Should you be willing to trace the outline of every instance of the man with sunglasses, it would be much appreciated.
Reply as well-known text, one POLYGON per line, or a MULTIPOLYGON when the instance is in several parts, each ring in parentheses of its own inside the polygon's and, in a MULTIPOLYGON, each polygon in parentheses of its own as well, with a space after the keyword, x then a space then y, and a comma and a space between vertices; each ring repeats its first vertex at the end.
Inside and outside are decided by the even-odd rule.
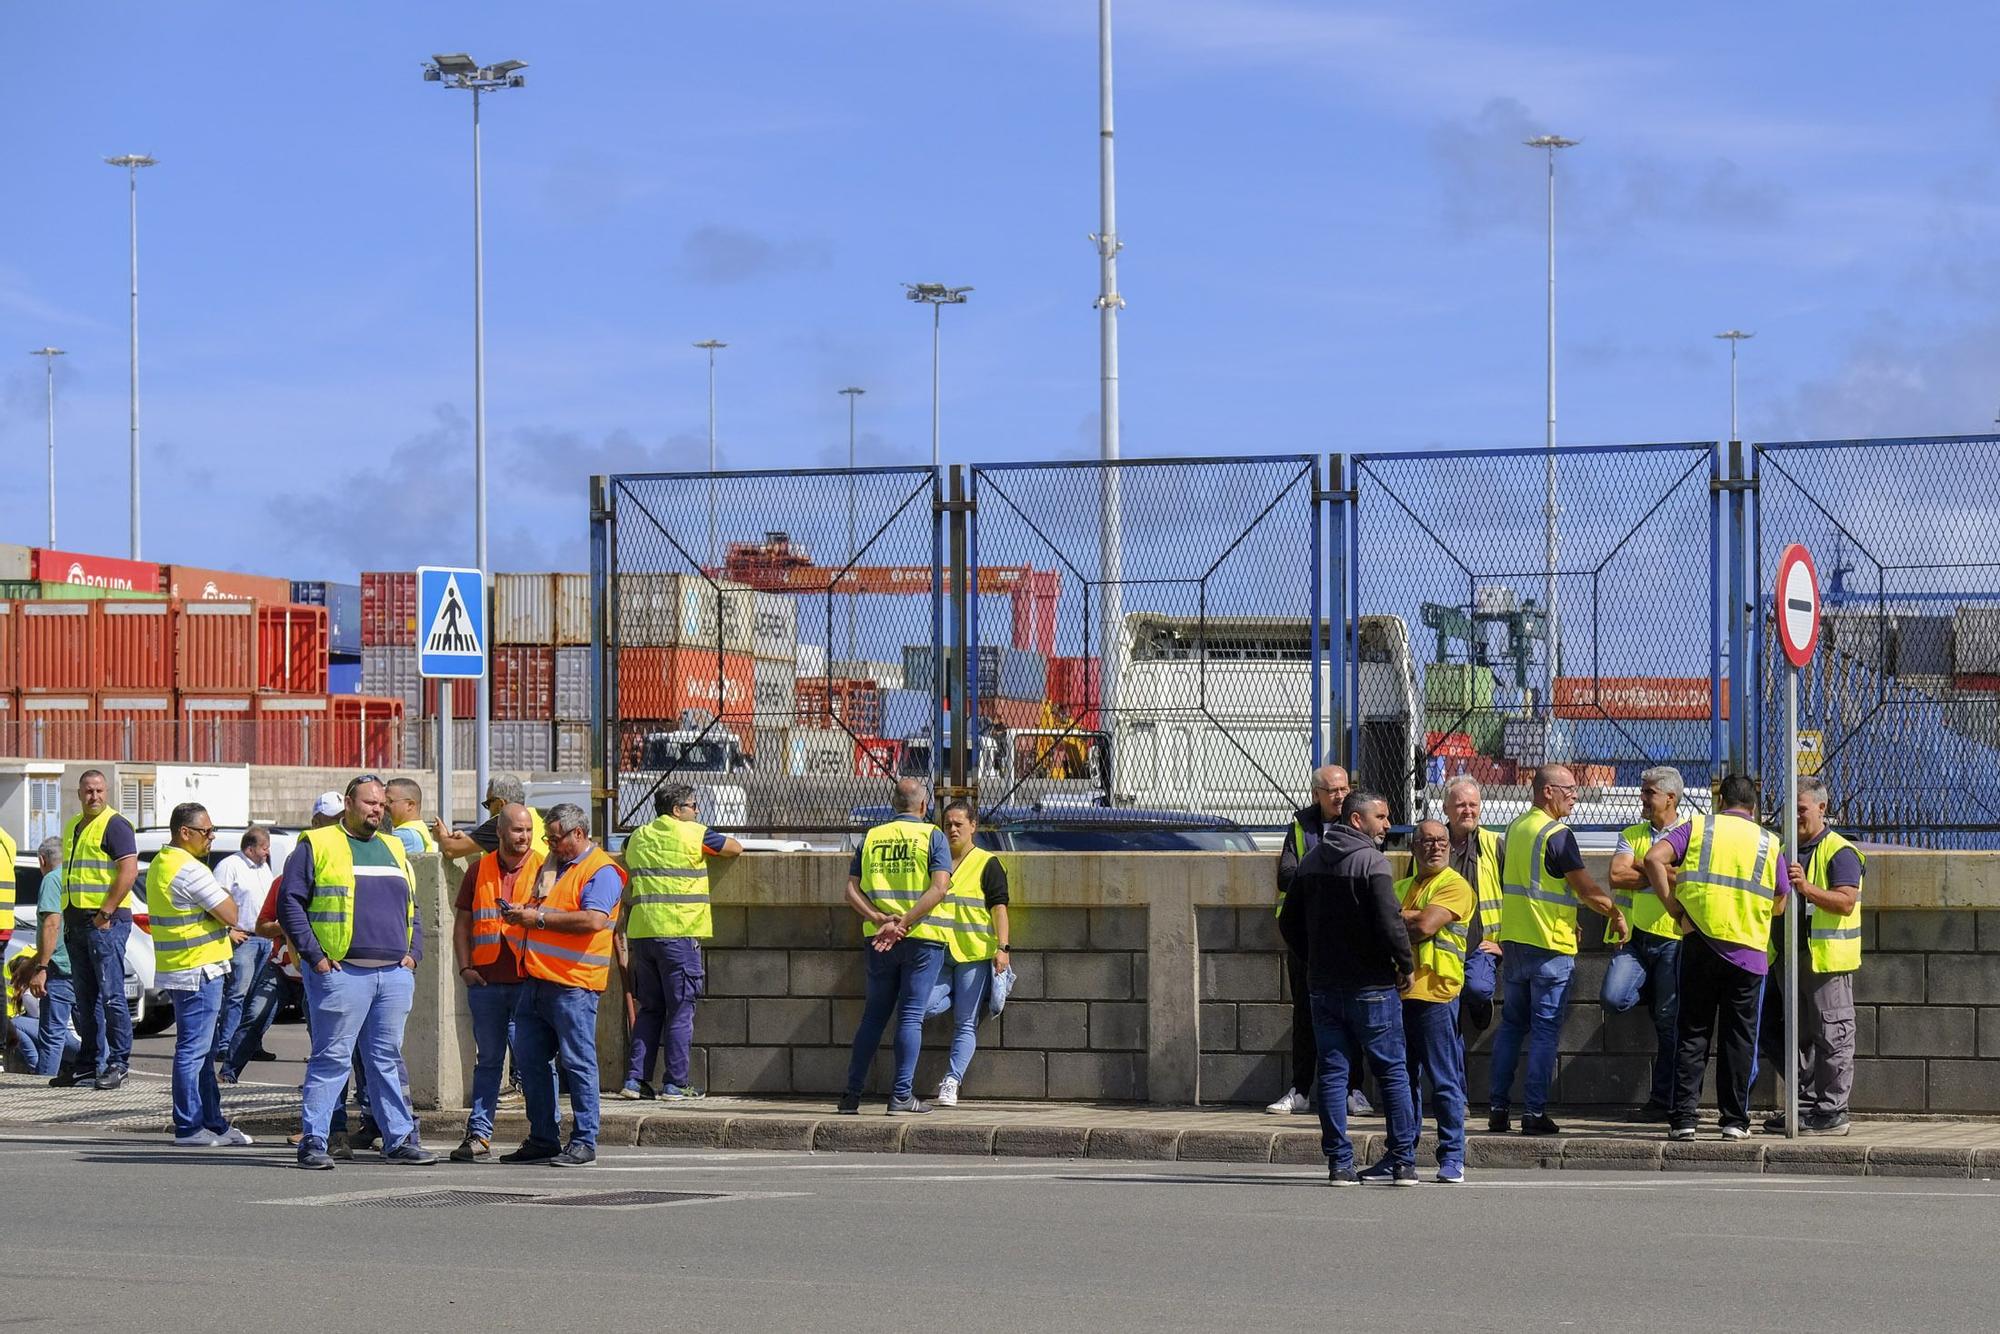
POLYGON ((1412 874, 1394 885, 1416 968, 1402 987, 1402 1010, 1411 1094, 1420 1129, 1426 1082, 1437 1134, 1438 1183, 1455 1184, 1465 1181, 1465 1111, 1464 1051, 1459 1022, 1459 1001, 1465 980, 1471 921, 1477 908, 1474 887, 1450 866, 1453 839, 1446 823, 1425 819, 1414 830, 1412 874))
POLYGON ((224 1119, 211 1049, 223 1000, 223 981, 230 971, 238 909, 232 895, 218 883, 204 862, 216 831, 207 809, 198 803, 182 803, 170 813, 170 844, 155 855, 145 878, 145 898, 155 950, 157 987, 172 999, 176 1032, 172 1078, 174 1143, 180 1147, 249 1146, 253 1140, 224 1119))

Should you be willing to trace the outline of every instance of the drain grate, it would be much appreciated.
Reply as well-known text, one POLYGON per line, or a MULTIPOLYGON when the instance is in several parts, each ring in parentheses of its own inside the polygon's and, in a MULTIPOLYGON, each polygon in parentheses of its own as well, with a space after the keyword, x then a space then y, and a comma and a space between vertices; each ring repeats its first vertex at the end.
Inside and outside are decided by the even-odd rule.
POLYGON ((613 1207, 634 1207, 693 1203, 732 1198, 720 1193, 634 1189, 545 1196, 526 1199, 524 1203, 553 1206, 613 1207))
POLYGON ((477 1205, 534 1202, 539 1198, 531 1193, 450 1189, 386 1193, 328 1202, 341 1207, 375 1207, 432 1209, 477 1205))

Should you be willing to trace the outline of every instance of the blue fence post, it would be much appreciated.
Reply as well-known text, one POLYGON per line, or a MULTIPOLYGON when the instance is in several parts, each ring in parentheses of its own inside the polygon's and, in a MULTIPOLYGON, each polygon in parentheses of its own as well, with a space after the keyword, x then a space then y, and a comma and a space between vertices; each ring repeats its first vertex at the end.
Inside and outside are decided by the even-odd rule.
POLYGON ((1711 492, 1709 548, 1711 690, 1710 777, 1712 781, 1725 753, 1725 703, 1731 718, 1740 718, 1740 709, 1734 703, 1736 692, 1735 678, 1741 678, 1741 669, 1731 660, 1732 682, 1726 694, 1723 685, 1722 646, 1724 632, 1723 605, 1727 595, 1727 576, 1721 557, 1722 514, 1726 492, 1723 486, 1722 451, 1718 448, 1710 450, 1711 492))
POLYGON ((1347 679, 1348 564, 1346 546, 1346 510, 1348 498, 1344 458, 1336 454, 1328 457, 1328 503, 1321 532, 1325 534, 1324 556, 1327 567, 1326 589, 1329 606, 1327 693, 1330 742, 1330 757, 1352 771, 1355 760, 1347 733, 1349 706, 1347 679))
POLYGON ((1358 577, 1360 542, 1359 487, 1361 467, 1356 463, 1350 488, 1345 489, 1345 502, 1336 515, 1337 531, 1344 528, 1347 542, 1342 551, 1342 578, 1345 588, 1343 611, 1347 619, 1347 711, 1348 738, 1347 765, 1352 783, 1361 785, 1360 768, 1362 761, 1361 732, 1361 695, 1359 679, 1359 623, 1361 616, 1358 577))
POLYGON ((615 670, 615 598, 609 595, 608 576, 615 563, 612 552, 615 530, 608 478, 599 474, 590 478, 589 546, 590 550, 591 626, 590 656, 592 808, 593 827, 601 841, 613 830, 612 818, 615 808, 615 729, 609 721, 609 706, 613 696, 610 677, 615 670))
POLYGON ((1317 770, 1324 761, 1324 739, 1322 731, 1321 636, 1324 614, 1321 581, 1324 550, 1322 544, 1324 528, 1322 509, 1323 501, 1319 464, 1315 458, 1311 467, 1312 498, 1308 510, 1308 557, 1309 579, 1307 624, 1309 649, 1309 709, 1311 729, 1310 759, 1313 769, 1317 770))
POLYGON ((1751 586, 1747 574, 1750 554, 1746 529, 1745 479, 1742 442, 1733 440, 1729 442, 1728 476, 1729 480, 1730 538, 1727 573, 1731 595, 1729 599, 1729 666, 1733 704, 1729 734, 1728 769, 1733 772, 1746 772, 1749 765, 1747 717, 1749 688, 1755 669, 1750 653, 1746 601, 1751 586))

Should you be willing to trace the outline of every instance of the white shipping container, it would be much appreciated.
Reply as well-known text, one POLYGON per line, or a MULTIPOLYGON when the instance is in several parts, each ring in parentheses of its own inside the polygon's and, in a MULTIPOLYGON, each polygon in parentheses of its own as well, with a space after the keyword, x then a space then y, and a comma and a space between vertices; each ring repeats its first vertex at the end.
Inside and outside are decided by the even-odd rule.
POLYGON ((591 716, 590 661, 589 648, 557 648, 555 655, 555 718, 560 721, 582 721, 587 723, 591 716))
POLYGON ((33 579, 32 568, 32 550, 28 547, 12 544, 0 544, 0 580, 25 581, 33 579))
POLYGON ((788 764, 791 754, 792 728, 788 725, 776 727, 760 727, 755 729, 752 738, 760 772, 768 766, 774 772, 783 772, 788 764))
POLYGON ((853 739, 842 729, 795 728, 790 732, 788 774, 797 777, 845 777, 853 774, 853 739))
POLYGON ((561 722, 556 726, 554 763, 552 767, 556 772, 588 774, 591 768, 591 728, 589 723, 561 722))
MULTIPOLYGON (((438 719, 421 719, 416 726, 406 726, 406 750, 411 749, 408 738, 415 737, 417 759, 405 762, 410 766, 435 771, 439 762, 438 746, 439 734, 438 719)), ((475 766, 476 725, 472 720, 454 720, 451 725, 453 750, 452 763, 455 771, 471 771, 475 766)), ((494 769, 504 771, 513 767, 500 762, 496 753, 493 763, 494 769)), ((510 724, 494 723, 491 727, 497 749, 499 728, 510 724)))
POLYGON ((754 713, 759 724, 791 719, 795 716, 796 686, 795 669, 792 660, 774 661, 759 658, 753 661, 754 713))
POLYGON ((361 695, 403 699, 405 706, 405 719, 416 720, 422 714, 422 681, 417 670, 417 655, 414 647, 367 647, 363 649, 361 665, 361 695))
POLYGON ((590 576, 582 573, 559 573, 554 576, 555 624, 557 647, 586 646, 592 644, 592 604, 590 576))
POLYGON ((903 684, 903 669, 901 663, 875 660, 835 660, 829 664, 829 675, 836 679, 851 679, 870 680, 886 688, 901 688, 903 684))
POLYGON ((796 647, 796 674, 798 678, 826 677, 827 653, 824 646, 801 642, 796 647))
POLYGON ((1121 713, 1116 724, 1114 786, 1138 806, 1203 812, 1254 825, 1284 824, 1305 791, 1311 767, 1310 730, 1303 719, 1288 724, 1271 718, 1200 720, 1182 717, 1135 719, 1121 713), (1296 794, 1275 789, 1272 780, 1283 781, 1296 775, 1296 794))
POLYGON ((715 648, 719 638, 723 651, 750 654, 752 646, 752 592, 745 586, 724 581, 713 582, 701 576, 672 574, 627 574, 617 578, 612 633, 622 646, 715 648))
MULTIPOLYGON (((1295 720, 1303 732, 1309 718, 1313 676, 1310 662, 1212 662, 1155 660, 1129 662, 1114 694, 1119 711, 1205 713, 1218 718, 1263 718, 1295 720)), ((1331 667, 1323 662, 1318 676, 1322 702, 1331 679, 1331 667)), ((1364 681, 1364 695, 1371 693, 1364 681)))
POLYGON ((523 773, 548 771, 552 724, 537 720, 533 721, 495 721, 490 724, 491 764, 493 769, 523 773))
POLYGON ((797 652, 797 604, 794 595, 759 592, 752 594, 753 653, 758 659, 795 661, 797 652))
POLYGON ((589 575, 569 573, 502 573, 494 575, 492 643, 503 646, 559 646, 590 644, 591 609, 589 575))

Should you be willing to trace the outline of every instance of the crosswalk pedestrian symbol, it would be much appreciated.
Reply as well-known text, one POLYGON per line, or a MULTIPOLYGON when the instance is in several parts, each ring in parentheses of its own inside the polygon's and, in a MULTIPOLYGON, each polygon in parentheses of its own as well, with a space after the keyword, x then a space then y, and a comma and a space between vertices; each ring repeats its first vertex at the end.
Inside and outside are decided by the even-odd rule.
POLYGON ((418 638, 419 672, 424 677, 479 677, 484 673, 485 652, 483 580, 477 570, 423 566, 418 570, 419 594, 418 638))

